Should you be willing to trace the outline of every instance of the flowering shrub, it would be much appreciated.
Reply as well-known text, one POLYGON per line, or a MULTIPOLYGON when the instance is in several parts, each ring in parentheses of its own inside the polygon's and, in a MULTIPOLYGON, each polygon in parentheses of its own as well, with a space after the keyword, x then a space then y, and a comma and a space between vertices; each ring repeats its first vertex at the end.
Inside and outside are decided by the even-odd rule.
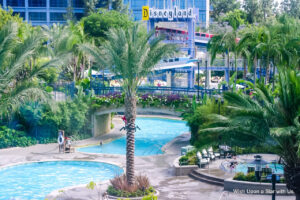
POLYGON ((114 92, 116 93, 110 93, 103 95, 95 97, 92 97, 92 108, 96 109, 104 106, 105 107, 113 106, 118 107, 122 106, 124 103, 124 95, 118 92, 114 92))
MULTIPOLYGON (((189 97, 177 94, 163 95, 152 94, 146 93, 148 94, 138 95, 137 98, 137 105, 139 105, 143 107, 169 107, 174 109, 177 108, 189 108, 191 105, 192 101, 189 97)), ((92 108, 96 109, 104 106, 107 107, 111 106, 118 107, 124 105, 124 94, 118 93, 108 93, 110 94, 103 95, 96 97, 92 97, 92 108)))

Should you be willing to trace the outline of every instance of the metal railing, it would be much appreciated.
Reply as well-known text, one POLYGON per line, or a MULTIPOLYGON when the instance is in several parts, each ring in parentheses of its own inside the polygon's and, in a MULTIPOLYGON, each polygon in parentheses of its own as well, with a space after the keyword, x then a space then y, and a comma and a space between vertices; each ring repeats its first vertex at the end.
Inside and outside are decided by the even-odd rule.
MULTIPOLYGON (((185 64, 190 65, 190 60, 186 59, 188 60, 180 60, 176 61, 174 60, 171 62, 164 62, 164 61, 157 64, 155 67, 157 69, 164 67, 180 65, 184 65, 185 64)), ((215 59, 213 63, 212 64, 208 63, 210 67, 218 67, 222 68, 227 67, 227 64, 225 59, 215 59)), ((238 68, 242 68, 244 63, 244 60, 242 59, 237 59, 237 66, 238 68)), ((201 59, 203 60, 200 60, 200 67, 205 67, 205 59, 201 59)), ((234 67, 234 62, 235 62, 232 58, 229 63, 229 67, 232 68, 234 67)))
MULTIPOLYGON (((138 94, 144 94, 149 93, 147 94, 165 95, 169 95, 173 94, 184 95, 190 98, 197 95, 198 89, 194 88, 189 88, 169 87, 156 87, 152 86, 154 87, 138 87, 138 94)), ((122 87, 91 87, 94 91, 95 95, 103 95, 110 94, 118 92, 122 92, 122 87)), ((210 96, 223 93, 227 89, 207 89, 199 88, 199 93, 202 98, 206 95, 210 96)))

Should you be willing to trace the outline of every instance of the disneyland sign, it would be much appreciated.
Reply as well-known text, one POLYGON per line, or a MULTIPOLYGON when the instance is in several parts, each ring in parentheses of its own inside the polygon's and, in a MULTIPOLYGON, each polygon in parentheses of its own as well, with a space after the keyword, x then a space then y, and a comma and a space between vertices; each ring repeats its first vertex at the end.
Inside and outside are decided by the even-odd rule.
MULTIPOLYGON (((179 8, 175 6, 174 9, 161 9, 149 8, 148 13, 148 19, 158 19, 156 18, 163 19, 167 19, 170 21, 174 20, 172 19, 183 18, 193 18, 194 16, 193 8, 183 9, 177 9, 179 8)), ((144 15, 147 11, 143 9, 143 16, 144 15)))

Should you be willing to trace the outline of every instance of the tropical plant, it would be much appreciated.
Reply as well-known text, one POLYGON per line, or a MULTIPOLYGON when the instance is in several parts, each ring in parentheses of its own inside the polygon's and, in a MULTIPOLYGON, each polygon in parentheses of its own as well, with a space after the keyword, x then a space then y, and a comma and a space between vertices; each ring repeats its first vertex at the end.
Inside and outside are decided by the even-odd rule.
POLYGON ((254 98, 242 93, 228 93, 224 94, 224 98, 228 101, 229 106, 226 108, 230 111, 222 115, 213 115, 209 117, 213 120, 202 129, 199 133, 200 137, 211 138, 205 143, 213 142, 213 138, 218 139, 221 137, 224 142, 230 143, 234 142, 237 146, 247 146, 257 144, 265 144, 278 145, 278 153, 283 159, 285 180, 288 188, 294 191, 298 200, 300 196, 300 139, 299 135, 300 129, 300 78, 296 71, 287 69, 279 71, 278 95, 274 97, 270 88, 262 84, 258 85, 255 89, 254 98))
POLYGON ((260 39, 264 28, 259 26, 250 26, 250 27, 246 29, 243 35, 243 36, 239 42, 238 47, 241 50, 239 51, 244 51, 249 65, 252 66, 253 70, 254 78, 253 77, 254 85, 256 85, 256 73, 258 58, 260 58, 261 52, 261 50, 258 45, 260 43, 260 39))
POLYGON ((103 66, 108 66, 113 73, 122 77, 123 80, 122 87, 125 94, 125 116, 127 120, 126 128, 127 132, 126 163, 126 174, 128 182, 131 186, 134 182, 134 140, 136 112, 136 102, 137 104, 136 94, 137 88, 142 78, 148 75, 153 68, 160 60, 173 54, 176 50, 176 46, 169 44, 165 44, 161 43, 163 38, 159 37, 153 37, 153 32, 146 34, 144 30, 137 23, 134 26, 126 29, 119 28, 110 30, 107 34, 107 40, 100 48, 94 47, 88 44, 80 46, 81 48, 91 55, 96 63, 103 66))
POLYGON ((280 51, 280 41, 279 39, 280 35, 276 33, 276 29, 274 29, 271 25, 271 27, 263 29, 263 31, 261 35, 259 43, 257 44, 257 48, 260 49, 261 52, 264 59, 266 63, 266 67, 265 84, 269 82, 270 74, 270 68, 271 60, 275 60, 273 58, 280 54, 279 49, 280 51))
POLYGON ((79 45, 89 41, 85 34, 83 28, 84 30, 83 22, 79 22, 75 24, 73 22, 69 21, 67 26, 64 26, 55 24, 51 27, 44 26, 43 28, 45 33, 49 39, 49 48, 48 50, 50 55, 57 55, 69 53, 70 55, 70 59, 68 63, 62 69, 61 78, 67 80, 71 80, 75 82, 83 78, 85 69, 90 67, 89 58, 85 55, 78 49, 79 45))
POLYGON ((9 113, 9 111, 16 110, 22 103, 29 101, 47 100, 49 96, 40 86, 38 77, 48 68, 61 66, 64 62, 66 60, 61 57, 45 57, 45 59, 40 59, 44 56, 43 43, 47 40, 40 30, 41 29, 29 29, 30 33, 24 39, 17 38, 19 27, 17 23, 9 22, 0 30, 0 113, 9 113))

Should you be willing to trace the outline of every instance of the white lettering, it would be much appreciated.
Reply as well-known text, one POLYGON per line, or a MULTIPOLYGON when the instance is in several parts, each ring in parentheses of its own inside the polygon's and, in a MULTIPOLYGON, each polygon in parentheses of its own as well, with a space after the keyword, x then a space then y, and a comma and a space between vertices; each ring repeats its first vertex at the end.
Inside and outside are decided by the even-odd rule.
POLYGON ((164 9, 160 9, 150 8, 149 11, 149 18, 166 18, 170 21, 171 21, 175 18, 193 18, 194 16, 193 8, 183 9, 178 9, 177 5, 176 7, 175 5, 173 10, 164 9))
POLYGON ((171 21, 173 20, 174 16, 174 11, 172 10, 168 10, 168 20, 171 21))

